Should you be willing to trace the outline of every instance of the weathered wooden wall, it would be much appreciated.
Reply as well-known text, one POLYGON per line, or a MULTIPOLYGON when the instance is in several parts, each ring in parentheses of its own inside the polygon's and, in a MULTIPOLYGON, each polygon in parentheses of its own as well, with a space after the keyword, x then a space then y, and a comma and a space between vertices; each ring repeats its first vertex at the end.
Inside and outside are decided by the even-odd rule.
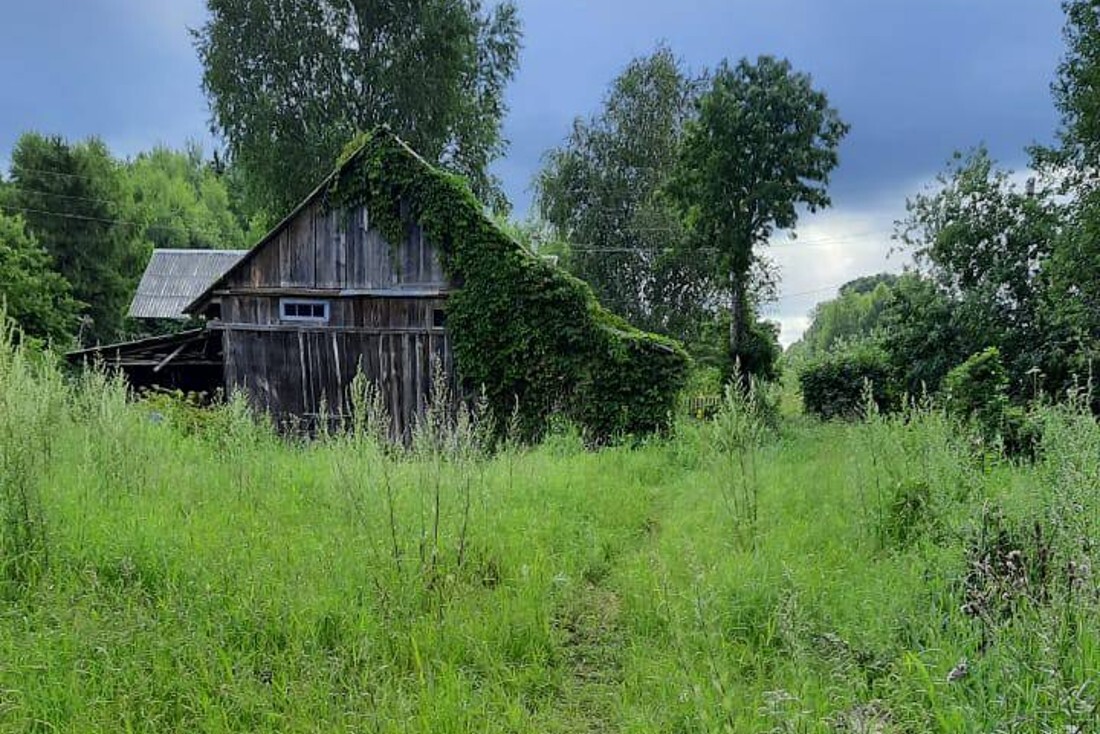
POLYGON ((244 389, 258 407, 283 420, 292 416, 314 419, 324 410, 331 416, 350 414, 349 389, 359 369, 378 386, 397 435, 407 437, 430 396, 434 371, 438 365, 450 382, 454 372, 451 346, 444 330, 419 328, 328 328, 274 329, 241 325, 222 328, 226 383, 234 390, 244 389))
POLYGON ((450 341, 437 312, 443 311, 449 286, 436 253, 418 226, 410 227, 408 239, 392 247, 371 224, 364 208, 326 212, 320 201, 309 204, 232 272, 220 288, 221 318, 211 327, 222 330, 226 388, 231 392, 244 390, 257 407, 282 420, 297 416, 311 421, 324 409, 330 415, 348 414, 350 385, 359 369, 380 388, 397 435, 407 437, 429 398, 436 363, 453 389, 455 379, 450 341), (330 304, 327 323, 281 321, 280 298, 324 299, 330 304))
POLYGON ((448 284, 434 247, 427 241, 419 225, 411 225, 406 240, 392 247, 377 228, 370 226, 370 218, 364 207, 326 212, 322 203, 317 201, 306 207, 228 279, 226 286, 230 291, 251 288, 349 289, 360 290, 409 288, 445 290, 448 284))

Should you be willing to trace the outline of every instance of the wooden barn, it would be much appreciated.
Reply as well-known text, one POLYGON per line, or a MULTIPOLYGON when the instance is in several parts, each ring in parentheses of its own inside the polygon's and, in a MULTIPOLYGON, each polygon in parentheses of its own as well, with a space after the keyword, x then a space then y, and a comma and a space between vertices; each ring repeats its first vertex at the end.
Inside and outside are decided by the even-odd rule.
POLYGON ((135 387, 159 386, 231 394, 242 389, 256 408, 281 421, 297 419, 310 423, 322 413, 335 418, 346 412, 350 385, 359 370, 380 389, 398 435, 408 435, 416 416, 424 408, 437 367, 453 383, 453 359, 445 324, 445 306, 450 287, 436 251, 419 226, 410 226, 403 240, 391 244, 373 223, 365 205, 332 208, 324 195, 339 168, 249 251, 155 250, 129 311, 134 318, 201 319, 203 329, 74 352, 68 356, 73 362, 95 358, 124 371, 135 387))
POLYGON ((452 388, 477 386, 486 391, 496 414, 505 416, 519 406, 533 436, 548 415, 563 408, 598 435, 661 429, 688 359, 676 343, 637 331, 601 308, 586 286, 519 244, 490 220, 462 182, 432 167, 392 134, 384 129, 362 139, 325 180, 255 246, 246 252, 156 251, 130 309, 134 318, 191 319, 196 327, 178 334, 72 352, 71 361, 98 360, 125 372, 135 387, 163 386, 230 394, 243 392, 256 408, 279 421, 313 423, 319 416, 337 417, 348 414, 351 384, 360 371, 381 393, 397 436, 407 437, 426 406, 437 370, 452 388))
POLYGON ((323 198, 327 181, 231 268, 213 282, 184 311, 207 319, 208 329, 221 335, 225 385, 230 392, 243 388, 258 407, 277 417, 296 416, 314 420, 323 410, 330 416, 345 412, 349 385, 359 370, 380 389, 398 434, 406 434, 427 400, 436 363, 446 376, 454 374, 452 356, 445 324, 445 304, 450 287, 435 250, 418 226, 410 227, 404 240, 391 244, 373 224, 365 205, 333 209, 323 198))

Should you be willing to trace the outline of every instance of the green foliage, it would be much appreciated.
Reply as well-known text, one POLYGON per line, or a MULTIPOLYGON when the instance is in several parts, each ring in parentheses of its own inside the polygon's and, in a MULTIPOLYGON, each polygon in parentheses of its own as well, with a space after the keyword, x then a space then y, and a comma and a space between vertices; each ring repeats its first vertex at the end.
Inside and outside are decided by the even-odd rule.
POLYGON ((1008 404, 1007 392, 1008 378, 997 347, 991 347, 973 355, 948 373, 944 381, 946 400, 949 412, 959 418, 977 420, 983 424, 996 425, 1008 404))
POLYGON ((50 256, 26 230, 22 218, 5 216, 0 209, 0 309, 17 324, 24 335, 52 341, 57 344, 67 344, 75 330, 80 304, 72 298, 70 286, 60 274, 53 270, 50 256))
POLYGON ((1068 172, 1076 182, 1091 186, 1088 182, 1100 165, 1100 14, 1095 4, 1089 0, 1062 0, 1062 7, 1066 17, 1064 35, 1067 45, 1066 53, 1059 67, 1057 79, 1052 87, 1056 106, 1062 115, 1062 128, 1060 132, 1060 149, 1052 151, 1040 151, 1040 162, 1050 162, 1068 172))
POLYGON ((639 331, 601 307, 586 284, 545 261, 512 239, 489 219, 462 179, 431 167, 391 133, 379 130, 349 146, 327 196, 333 207, 365 203, 375 224, 391 242, 405 237, 411 223, 418 223, 431 241, 438 244, 444 270, 460 288, 448 299, 448 324, 459 372, 471 391, 484 390, 499 426, 506 426, 515 410, 524 437, 541 436, 552 413, 560 412, 583 427, 591 441, 602 442, 621 435, 646 433, 666 428, 689 361, 682 348, 668 339, 639 331))
POLYGON ((591 285, 600 303, 640 327, 680 337, 691 343, 714 295, 706 259, 683 251, 684 226, 662 190, 675 168, 685 124, 691 114, 701 83, 690 74, 667 46, 659 46, 652 54, 634 59, 612 83, 599 113, 588 120, 577 120, 566 143, 548 153, 545 164, 536 181, 537 203, 541 216, 554 227, 559 237, 577 244, 569 251, 569 270, 591 285))
POLYGON ((840 294, 837 298, 818 304, 813 310, 811 323, 798 342, 790 346, 790 354, 799 360, 805 360, 854 342, 879 338, 883 313, 891 299, 892 288, 897 281, 897 276, 885 273, 853 280, 840 288, 840 294))
POLYGON ((752 319, 742 340, 739 353, 734 357, 729 357, 724 361, 725 373, 728 380, 732 380, 737 370, 746 375, 751 375, 765 381, 773 381, 779 377, 779 359, 782 353, 782 348, 779 342, 780 327, 778 323, 766 320, 752 319))
POLYGON ((194 34, 204 71, 203 82, 216 127, 228 143, 234 165, 247 172, 246 190, 253 204, 278 218, 290 210, 326 172, 343 144, 356 132, 387 123, 431 160, 468 177, 480 195, 503 208, 504 200, 488 169, 505 145, 499 129, 505 112, 504 89, 517 67, 521 32, 516 8, 510 1, 486 9, 479 0, 428 0, 413 3, 353 2, 292 0, 273 4, 262 0, 208 0, 209 21, 194 34))
POLYGON ((969 443, 939 411, 913 410, 852 425, 796 420, 767 431, 745 393, 730 393, 718 420, 686 422, 672 439, 584 452, 576 436, 559 435, 544 445, 480 452, 475 427, 440 421, 408 452, 379 441, 369 406, 349 431, 304 442, 281 439, 232 403, 216 408, 204 427, 170 414, 157 421, 145 402, 128 400, 124 386, 95 373, 66 381, 51 362, 2 343, 0 353, 0 582, 7 614, 0 615, 0 647, 14 664, 0 666, 0 685, 12 698, 3 725, 11 730, 106 731, 263 731, 550 732, 855 732, 1088 731, 1095 701, 1090 691, 1100 659, 1096 581, 1100 425, 1076 407, 1043 408, 1043 451, 1035 463, 974 462, 969 443))
POLYGON ((998 349, 991 347, 972 356, 948 373, 944 381, 945 401, 949 414, 975 429, 988 444, 998 442, 1008 456, 1024 456, 1033 457, 1041 441, 1041 428, 1024 409, 1010 404, 1009 396, 1009 379, 998 349))
MULTIPOLYGON (((256 235, 263 216, 245 218, 229 186, 235 175, 225 173, 217 162, 207 165, 197 144, 179 152, 159 147, 130 161, 117 161, 102 142, 94 139, 71 145, 62 139, 29 133, 19 138, 12 155, 12 180, 0 189, 0 212, 19 212, 28 234, 47 251, 47 265, 71 286, 72 295, 82 303, 78 330, 71 303, 60 300, 52 277, 35 287, 43 302, 57 306, 50 325, 24 323, 27 333, 90 343, 111 341, 132 334, 134 330, 171 328, 172 324, 126 322, 124 314, 152 248, 243 248, 256 235)), ((13 274, 9 290, 14 294, 17 282, 13 274)), ((21 306, 16 304, 9 310, 18 317, 21 306)), ((39 318, 47 311, 36 307, 39 318)), ((25 288, 18 298, 26 300, 25 288)))
POLYGON ((941 187, 934 194, 921 194, 908 202, 909 218, 902 226, 900 237, 910 246, 917 261, 925 266, 941 291, 951 295, 951 320, 968 345, 968 353, 990 346, 997 346, 1006 361, 1013 396, 1021 396, 1030 386, 1026 376, 1033 368, 1043 369, 1048 358, 1049 319, 1043 305, 1045 285, 1041 266, 1051 253, 1059 226, 1061 207, 1047 191, 1021 192, 1010 181, 1008 172, 998 170, 983 147, 964 157, 959 155, 940 179, 941 187))
POLYGON ((776 380, 779 375, 779 359, 782 353, 782 348, 779 342, 779 325, 774 322, 757 318, 754 312, 743 339, 741 352, 736 358, 731 355, 728 338, 730 326, 729 312, 720 312, 702 321, 694 338, 686 344, 690 355, 698 364, 717 368, 724 382, 730 382, 738 371, 742 375, 750 375, 766 381, 776 380))
POLYGON ((148 252, 125 217, 124 183, 121 168, 101 141, 93 139, 72 146, 60 138, 27 133, 17 141, 11 157, 11 207, 23 215, 28 230, 49 254, 57 270, 71 286, 73 296, 85 305, 88 321, 81 339, 83 343, 109 342, 120 334, 126 309, 148 252))
POLYGON ((896 548, 903 548, 926 536, 937 523, 938 519, 935 514, 932 490, 928 482, 918 479, 905 479, 894 483, 880 533, 885 545, 896 548))
POLYGON ((891 288, 897 283, 899 276, 891 273, 879 273, 872 275, 858 277, 840 287, 839 292, 842 297, 857 294, 871 294, 879 290, 880 286, 884 286, 888 289, 891 288))
POLYGON ((218 173, 203 160, 201 148, 191 144, 183 152, 161 147, 139 155, 125 166, 125 183, 130 206, 129 219, 140 223, 140 233, 144 240, 156 248, 241 249, 253 244, 246 236, 247 223, 234 211, 227 186, 218 173))
POLYGON ((901 387, 910 396, 916 397, 937 392, 945 375, 971 353, 969 341, 955 317, 954 304, 933 281, 916 273, 909 272, 900 277, 892 290, 881 317, 881 328, 879 342, 888 355, 901 387))
POLYGON ((885 412, 896 406, 897 400, 894 377, 887 355, 880 349, 870 344, 858 344, 848 349, 824 354, 803 365, 798 375, 805 411, 824 420, 836 418, 852 418, 862 416, 868 404, 868 384, 870 388, 870 398, 878 410, 885 412))
POLYGON ((688 122, 677 172, 668 189, 682 212, 689 230, 689 248, 712 265, 712 276, 727 295, 731 314, 730 351, 735 360, 743 357, 742 342, 748 326, 750 272, 762 246, 775 230, 795 227, 800 206, 812 212, 831 204, 826 189, 830 174, 838 162, 837 148, 848 129, 823 93, 813 88, 810 76, 794 71, 788 61, 762 56, 755 62, 743 60, 734 65, 723 62, 713 76, 711 87, 698 99, 698 117, 688 122))

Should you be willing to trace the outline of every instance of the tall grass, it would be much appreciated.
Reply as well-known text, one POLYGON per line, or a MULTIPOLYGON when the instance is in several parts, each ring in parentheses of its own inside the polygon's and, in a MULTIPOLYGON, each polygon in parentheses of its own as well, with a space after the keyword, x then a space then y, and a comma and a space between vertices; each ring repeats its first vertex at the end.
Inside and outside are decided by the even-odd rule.
POLYGON ((134 400, 122 384, 93 371, 68 380, 48 356, 31 354, 6 331, 0 339, 0 583, 0 729, 18 731, 484 731, 825 732, 1092 731, 1097 725, 1099 651, 1096 529, 1100 516, 1100 431, 1081 403, 1038 410, 1045 434, 1035 463, 1009 461, 976 445, 929 406, 849 424, 820 424, 792 416, 771 427, 761 401, 733 393, 714 421, 684 420, 673 438, 591 452, 566 428, 538 447, 487 446, 476 406, 458 407, 440 384, 433 410, 408 448, 394 446, 376 394, 361 381, 350 425, 308 441, 282 438, 238 400, 206 412, 172 399, 134 400))

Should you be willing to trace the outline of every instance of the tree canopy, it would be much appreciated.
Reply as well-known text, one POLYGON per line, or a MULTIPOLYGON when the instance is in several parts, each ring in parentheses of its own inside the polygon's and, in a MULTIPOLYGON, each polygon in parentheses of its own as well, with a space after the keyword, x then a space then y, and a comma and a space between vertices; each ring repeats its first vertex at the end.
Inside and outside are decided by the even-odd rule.
POLYGON ((70 284, 74 297, 85 305, 85 313, 89 319, 84 337, 90 343, 111 341, 121 333, 126 308, 147 254, 138 237, 133 223, 127 220, 122 167, 110 154, 103 142, 94 138, 72 146, 59 137, 47 137, 32 133, 21 136, 12 153, 10 211, 23 215, 27 228, 50 256, 59 273, 70 284))
POLYGON ((139 155, 124 167, 125 196, 130 205, 132 219, 137 220, 142 238, 154 248, 235 249, 247 247, 262 234, 263 221, 248 221, 233 205, 227 185, 217 170, 203 159, 203 151, 196 145, 190 144, 182 152, 160 147, 139 155))
POLYGON ((15 283, 37 283, 43 294, 36 304, 58 303, 56 317, 43 322, 38 308, 9 307, 9 312, 29 334, 59 340, 63 331, 85 343, 105 343, 137 332, 148 333, 149 323, 136 327, 125 316, 138 280, 153 248, 244 248, 260 236, 262 221, 248 221, 231 194, 225 171, 204 161, 200 147, 191 144, 182 152, 160 147, 125 162, 113 156, 103 142, 94 138, 76 143, 28 132, 19 139, 12 154, 11 180, 0 185, 0 214, 17 215, 28 242, 16 236, 14 224, 6 226, 6 241, 12 249, 0 265, 0 278, 9 301, 15 304, 15 283), (79 325, 71 318, 73 309, 80 314, 79 325), (42 274, 54 272, 60 281, 42 274), (34 253, 44 250, 45 260, 34 253), (71 292, 72 302, 62 297, 71 292))
POLYGON ((480 0, 411 0, 397 3, 374 0, 208 0, 209 20, 195 35, 215 129, 226 139, 233 162, 244 169, 251 198, 278 218, 293 206, 329 171, 332 160, 355 134, 387 123, 423 156, 469 178, 477 194, 499 206, 505 202, 487 167, 505 149, 500 126, 505 111, 504 88, 517 69, 521 30, 515 5, 508 1, 485 10, 480 0))
POLYGON ((0 312, 17 323, 27 336, 49 340, 62 345, 70 341, 77 325, 77 315, 80 304, 73 300, 68 282, 54 269, 49 255, 33 237, 27 233, 23 219, 18 216, 8 216, 0 212, 0 282, 4 283, 0 296, 0 312))
POLYGON ((684 127, 692 112, 702 80, 688 71, 667 46, 661 46, 651 54, 634 59, 612 83, 599 113, 586 120, 577 119, 565 144, 549 152, 536 181, 536 202, 541 216, 553 226, 559 237, 574 244, 569 249, 569 269, 592 286, 602 304, 642 327, 690 338, 711 293, 708 269, 695 257, 687 257, 681 246, 685 231, 679 216, 663 192, 676 166, 684 127))
POLYGON ((729 338, 731 358, 745 362, 743 346, 751 311, 748 296, 750 271, 759 258, 759 249, 777 229, 791 229, 797 224, 800 206, 814 212, 831 204, 827 191, 830 173, 838 162, 838 146, 848 130, 824 93, 814 88, 810 76, 794 71, 789 61, 763 56, 754 62, 744 59, 733 65, 723 61, 697 105, 697 117, 688 123, 677 172, 669 189, 683 214, 689 231, 689 247, 714 264, 714 278, 725 290, 731 315, 729 338))

